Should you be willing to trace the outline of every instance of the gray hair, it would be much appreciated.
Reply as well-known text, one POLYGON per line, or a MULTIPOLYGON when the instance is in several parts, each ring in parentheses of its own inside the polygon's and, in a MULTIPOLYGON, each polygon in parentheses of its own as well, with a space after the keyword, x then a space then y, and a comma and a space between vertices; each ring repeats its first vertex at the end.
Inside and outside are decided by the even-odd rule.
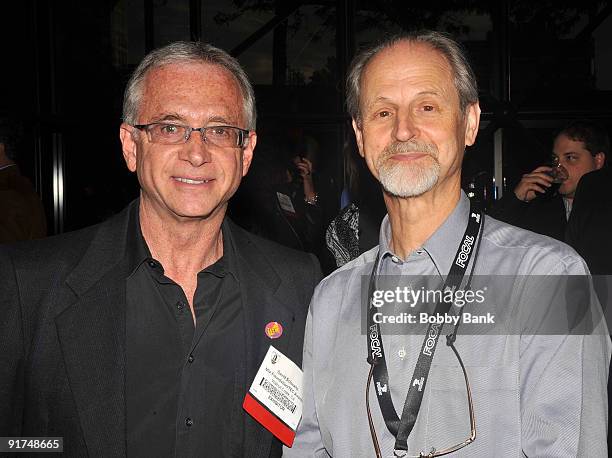
POLYGON ((143 83, 148 73, 153 70, 169 64, 200 62, 219 66, 230 72, 236 80, 241 90, 244 103, 243 111, 246 122, 246 127, 250 130, 255 130, 256 124, 256 111, 254 90, 245 72, 236 59, 223 50, 206 43, 197 42, 178 41, 152 51, 146 55, 130 77, 124 93, 123 112, 123 120, 129 124, 136 124, 140 105, 142 101, 143 83))
POLYGON ((457 42, 443 33, 426 30, 393 36, 370 48, 361 51, 352 61, 347 79, 347 108, 350 115, 356 122, 361 123, 361 114, 360 99, 361 83, 365 69, 370 61, 380 52, 402 42, 426 44, 443 55, 451 67, 454 77, 454 84, 458 92, 461 111, 464 113, 467 107, 471 104, 478 102, 478 89, 475 75, 470 65, 463 47, 457 42))

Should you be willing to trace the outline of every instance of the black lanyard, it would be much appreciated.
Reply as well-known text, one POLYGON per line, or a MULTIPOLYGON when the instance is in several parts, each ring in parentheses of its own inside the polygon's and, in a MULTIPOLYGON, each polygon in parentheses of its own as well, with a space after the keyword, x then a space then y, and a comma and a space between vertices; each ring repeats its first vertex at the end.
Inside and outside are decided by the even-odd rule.
MULTIPOLYGON (((389 379, 379 323, 374 322, 375 308, 372 303, 374 292, 376 288, 376 274, 380 260, 379 252, 373 267, 369 283, 368 322, 367 336, 368 346, 368 362, 374 366, 373 375, 377 397, 387 428, 396 437, 395 450, 407 451, 407 440, 415 424, 422 400, 428 376, 440 333, 443 324, 430 323, 427 330, 415 368, 402 412, 401 421, 398 416, 391 399, 389 379)), ((470 201, 470 215, 465 232, 444 285, 443 292, 448 288, 454 289, 459 287, 462 281, 473 252, 480 229, 483 215, 477 203, 470 201)), ((450 310, 451 302, 440 301, 436 306, 434 314, 444 315, 450 310)))

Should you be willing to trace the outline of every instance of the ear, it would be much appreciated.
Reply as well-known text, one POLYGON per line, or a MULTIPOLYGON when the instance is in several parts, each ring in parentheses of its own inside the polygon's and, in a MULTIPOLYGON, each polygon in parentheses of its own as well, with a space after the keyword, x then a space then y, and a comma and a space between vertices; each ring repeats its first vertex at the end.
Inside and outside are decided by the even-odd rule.
POLYGON ((354 119, 352 121, 352 126, 354 130, 356 138, 356 142, 358 147, 359 153, 362 157, 364 157, 363 136, 363 134, 360 126, 358 122, 354 119))
POLYGON ((605 153, 603 152, 599 152, 594 156, 595 160, 595 169, 598 170, 602 168, 604 166, 605 162, 605 153))
POLYGON ((250 131, 248 137, 248 141, 247 145, 243 148, 242 155, 242 176, 244 177, 247 173, 250 167, 252 160, 254 151, 257 141, 257 135, 255 131, 250 131))
POLYGON ((479 124, 481 111, 478 102, 471 104, 467 107, 465 115, 465 146, 472 146, 475 142, 478 132, 479 128, 479 124))
POLYGON ((135 133, 133 127, 123 122, 120 127, 120 138, 122 145, 122 150, 124 159, 128 168, 131 172, 135 172, 137 168, 137 144, 134 138, 135 133))

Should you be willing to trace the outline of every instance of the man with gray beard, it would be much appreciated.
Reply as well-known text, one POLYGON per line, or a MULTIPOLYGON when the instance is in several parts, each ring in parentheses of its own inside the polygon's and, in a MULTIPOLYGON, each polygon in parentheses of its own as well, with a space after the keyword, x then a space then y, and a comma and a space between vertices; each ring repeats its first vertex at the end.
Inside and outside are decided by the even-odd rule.
MULTIPOLYGON (((465 147, 474 144, 479 128, 480 111, 475 76, 459 44, 441 33, 426 31, 394 37, 360 53, 353 61, 347 83, 347 102, 360 153, 372 174, 380 181, 388 214, 381 223, 379 245, 340 268, 320 283, 311 301, 304 344, 304 410, 293 447, 283 449, 286 457, 452 456, 457 457, 577 456, 606 457, 607 394, 606 385, 611 346, 604 321, 596 321, 588 332, 544 333, 522 328, 514 332, 475 333, 463 314, 462 331, 434 323, 425 323, 422 332, 410 332, 409 312, 400 331, 391 334, 389 324, 376 318, 381 310, 371 299, 393 290, 380 288, 386 278, 417 278, 417 282, 445 283, 443 291, 479 292, 464 286, 467 281, 487 275, 520 276, 545 275, 553 282, 570 275, 584 279, 588 272, 585 262, 567 245, 489 218, 461 190, 461 168, 465 147)), ((536 308, 548 318, 557 316, 557 302, 546 296, 557 288, 542 289, 536 308)), ((451 318, 459 304, 435 303, 435 317, 451 318)), ((400 299, 391 299, 387 304, 397 313, 400 299)), ((512 310, 502 299, 501 311, 512 310)), ((596 300, 590 295, 588 303, 598 308, 596 300)))
POLYGON ((436 145, 415 140, 411 140, 404 143, 400 142, 395 142, 386 147, 376 162, 381 184, 386 192, 392 195, 400 197, 412 197, 419 196, 433 187, 437 181, 440 173, 440 164, 438 160, 438 153, 436 145), (427 155, 422 159, 426 164, 416 163, 409 168, 395 162, 392 158, 402 154, 421 152, 427 155))

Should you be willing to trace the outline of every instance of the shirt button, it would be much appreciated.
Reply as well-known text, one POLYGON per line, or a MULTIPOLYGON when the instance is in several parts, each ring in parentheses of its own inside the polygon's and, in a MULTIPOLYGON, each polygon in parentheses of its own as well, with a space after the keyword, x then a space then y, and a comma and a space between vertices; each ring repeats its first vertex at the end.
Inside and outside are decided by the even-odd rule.
POLYGON ((400 263, 400 259, 396 256, 392 256, 392 258, 391 258, 393 262, 397 264, 400 263))
POLYGON ((187 417, 185 420, 185 424, 187 427, 191 427, 193 424, 193 420, 191 418, 187 417))
POLYGON ((182 312, 185 306, 184 302, 180 301, 179 300, 176 304, 177 310, 180 312, 182 312))
POLYGON ((418 250, 416 250, 416 254, 420 255, 423 254, 424 251, 420 249, 418 250))
POLYGON ((151 268, 155 268, 157 265, 155 261, 151 260, 149 262, 148 260, 148 264, 151 268))
POLYGON ((398 355, 400 359, 404 359, 406 355, 406 352, 404 348, 402 348, 398 351, 398 355))
POLYGON ((191 353, 188 358, 188 362, 191 363, 193 362, 195 358, 194 357, 191 353))

